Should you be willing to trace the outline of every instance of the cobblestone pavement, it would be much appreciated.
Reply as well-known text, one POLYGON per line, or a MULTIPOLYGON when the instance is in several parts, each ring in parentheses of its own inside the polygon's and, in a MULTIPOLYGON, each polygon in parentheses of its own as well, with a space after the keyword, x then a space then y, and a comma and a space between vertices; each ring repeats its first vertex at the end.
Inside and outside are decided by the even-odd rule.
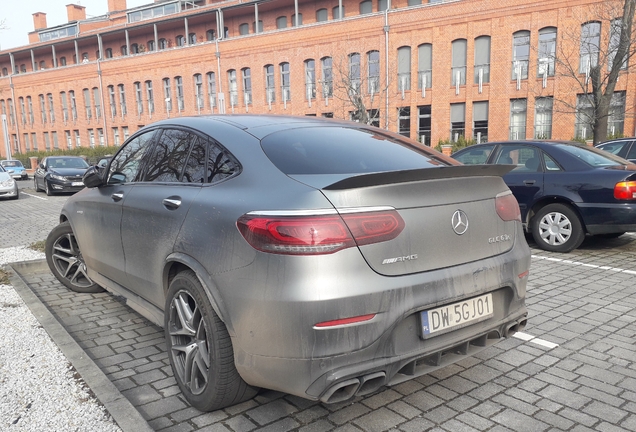
MULTIPOLYGON (((201 413, 185 403, 172 376, 161 329, 149 323, 110 294, 80 294, 68 292, 48 271, 24 276, 32 290, 49 308, 66 329, 116 386, 132 403, 155 430, 168 431, 354 431, 541 431, 636 431, 636 233, 612 240, 587 239, 579 249, 569 254, 554 254, 534 249, 527 299, 529 323, 520 338, 507 339, 475 356, 430 374, 346 403, 327 405, 272 391, 263 391, 251 401, 211 413, 201 413)), ((13 201, 36 206, 38 224, 55 212, 64 197, 51 200, 13 201)), ((4 230, 5 216, 0 218, 4 230)))

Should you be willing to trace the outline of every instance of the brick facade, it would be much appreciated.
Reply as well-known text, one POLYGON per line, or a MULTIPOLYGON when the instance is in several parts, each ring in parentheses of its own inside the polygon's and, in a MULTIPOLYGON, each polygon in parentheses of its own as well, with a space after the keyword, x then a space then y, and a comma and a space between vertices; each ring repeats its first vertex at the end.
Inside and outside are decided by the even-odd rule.
MULTIPOLYGON (((525 128, 528 139, 534 136, 535 98, 548 95, 575 105, 577 92, 571 79, 555 76, 537 78, 538 32, 547 27, 557 28, 557 55, 570 51, 578 62, 579 44, 563 36, 580 31, 582 20, 599 1, 585 0, 556 0, 551 2, 528 0, 456 0, 408 6, 407 0, 392 0, 389 13, 377 12, 381 5, 373 0, 373 13, 361 15, 359 0, 343 0, 345 19, 332 19, 336 0, 297 1, 302 23, 293 27, 294 1, 278 0, 263 3, 234 1, 211 4, 209 0, 196 1, 199 7, 147 20, 127 24, 127 14, 141 8, 125 11, 126 0, 109 0, 109 14, 79 22, 78 35, 37 43, 40 32, 65 27, 61 26, 30 32, 32 44, 0 52, 0 102, 6 115, 13 152, 33 149, 33 135, 40 150, 45 148, 45 132, 53 149, 53 131, 57 136, 57 147, 66 148, 69 134, 72 147, 76 146, 75 134, 79 135, 80 146, 100 145, 99 129, 104 136, 102 144, 115 145, 115 130, 120 142, 143 125, 168 117, 213 113, 267 113, 291 115, 332 115, 337 118, 348 118, 353 108, 340 84, 348 73, 348 54, 360 53, 361 93, 367 108, 380 110, 379 126, 398 132, 398 108, 410 107, 410 119, 403 120, 412 138, 418 138, 418 107, 431 105, 431 141, 433 145, 451 136, 450 104, 465 103, 465 135, 473 137, 473 102, 489 101, 488 140, 508 140, 510 133, 510 107, 512 98, 527 100, 525 128), (519 31, 530 31, 528 79, 512 80, 513 34, 519 31), (490 36, 490 83, 474 84, 475 37, 490 36), (453 40, 466 39, 466 83, 456 88, 451 82, 453 40), (418 89, 418 46, 432 44, 432 88, 418 89), (411 89, 401 90, 398 78, 398 49, 402 47, 411 47, 411 89), (368 52, 379 51, 380 87, 372 99, 368 92, 368 52), (332 57, 334 96, 323 97, 321 58, 332 57), (305 60, 315 60, 316 98, 307 99, 305 60), (274 65, 275 101, 267 103, 264 65, 274 65), (217 92, 226 96, 210 107, 206 74, 214 72, 217 92), (280 63, 289 62, 290 100, 283 101, 280 63), (228 70, 236 70, 237 105, 231 106, 228 70), (250 68, 251 104, 244 104, 243 69, 250 68), (146 82, 152 82, 154 112, 149 114, 146 82), (195 77, 201 75, 203 104, 198 108, 195 77), (163 79, 169 78, 172 109, 168 113, 163 79), (138 114, 135 83, 139 83, 143 112, 138 114), (219 36, 221 26, 227 27, 226 37, 210 41, 210 30, 219 36), (116 115, 111 114, 109 85, 114 89, 116 115), (317 22, 317 10, 327 10, 329 21, 317 22), (263 24, 263 32, 254 33, 255 13, 263 24), (287 28, 277 29, 277 18, 286 17, 287 28), (40 95, 45 99, 46 124, 42 119, 40 95), (90 93, 88 119, 83 89, 90 93), (122 114, 121 84, 124 90, 126 114, 122 114), (76 116, 71 108, 70 92, 75 96, 76 116), (249 35, 240 35, 241 24, 247 24, 249 35), (101 115, 97 118, 95 95, 96 88, 101 115), (54 121, 51 122, 49 93, 53 102, 54 121), (162 38, 166 40, 166 49, 157 49, 162 38), (184 36, 184 46, 178 46, 177 36, 184 36), (179 91, 183 96, 183 109, 179 109, 179 91), (33 118, 31 122, 28 96, 31 100, 33 118), (188 34, 196 34, 196 41, 188 39, 188 34), (181 76, 182 91, 176 87, 181 76)), ((575 114, 554 109, 552 127, 552 139, 571 139, 575 134, 575 114)), ((627 70, 620 77, 616 91, 626 91, 626 110, 630 113, 636 93, 627 70)), ((624 135, 633 135, 634 121, 628 114, 624 121, 624 135)), ((68 6, 70 23, 85 11, 80 7, 68 6)), ((36 13, 34 23, 46 23, 46 15, 36 13)))

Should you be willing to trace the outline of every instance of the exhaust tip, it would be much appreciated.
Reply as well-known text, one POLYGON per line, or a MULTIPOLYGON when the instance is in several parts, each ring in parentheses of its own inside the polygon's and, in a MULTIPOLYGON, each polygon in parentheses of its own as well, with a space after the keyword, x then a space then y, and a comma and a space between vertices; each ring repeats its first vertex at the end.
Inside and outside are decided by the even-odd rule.
POLYGON ((354 396, 354 395, 360 386, 360 379, 351 379, 346 381, 340 382, 334 385, 327 390, 322 396, 320 400, 325 403, 335 403, 344 401, 349 399, 354 396))
POLYGON ((386 374, 383 372, 376 372, 376 373, 365 376, 361 378, 361 384, 356 394, 360 396, 366 395, 374 392, 384 385, 386 374))

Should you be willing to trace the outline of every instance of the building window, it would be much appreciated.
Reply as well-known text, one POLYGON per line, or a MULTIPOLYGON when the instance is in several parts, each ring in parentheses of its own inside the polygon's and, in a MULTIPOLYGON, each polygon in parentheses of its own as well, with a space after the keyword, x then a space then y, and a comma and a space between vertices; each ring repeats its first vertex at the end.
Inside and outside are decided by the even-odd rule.
POLYGON ((260 20, 258 22, 258 28, 256 28, 256 22, 254 21, 252 26, 254 34, 255 33, 262 33, 263 31, 263 22, 264 21, 260 20))
POLYGON ((305 94, 307 100, 316 99, 316 90, 315 63, 314 59, 308 59, 304 61, 305 71, 305 85, 306 89, 305 94))
POLYGON ((324 98, 331 97, 333 96, 333 85, 332 62, 332 57, 325 57, 321 59, 322 81, 322 94, 324 98))
MULTIPOLYGON (((608 52, 608 70, 611 70, 615 59, 620 42, 620 39, 622 31, 622 19, 618 18, 611 21, 610 26, 610 32, 608 52)), ((623 70, 627 69, 628 61, 628 54, 623 59, 620 69, 623 70)))
POLYGON ((128 54, 128 49, 127 45, 122 45, 120 49, 122 57, 123 56, 127 56, 128 54))
POLYGON ((214 41, 216 38, 215 34, 215 30, 211 29, 206 31, 206 40, 209 41, 214 41))
POLYGON ((418 139, 423 145, 431 146, 431 105, 427 105, 423 106, 418 106, 418 139))
POLYGON ((216 88, 215 73, 213 72, 208 72, 207 74, 207 78, 208 96, 210 107, 211 109, 216 106, 216 88))
MULTIPOLYGON (((47 123, 46 110, 45 98, 43 94, 40 94, 39 97, 41 116, 42 125, 47 123)), ((3 107, 3 111, 4 113, 4 109, 3 107)))
POLYGON ((111 117, 115 117, 117 113, 116 108, 115 92, 114 87, 113 85, 109 85, 107 88, 109 97, 109 102, 111 113, 111 117))
POLYGON ((55 131, 52 132, 53 148, 55 149, 59 149, 59 145, 57 132, 55 131))
POLYGON ((203 91, 202 74, 196 74, 193 76, 195 91, 195 108, 200 112, 204 107, 204 98, 203 91))
POLYGON ((176 90, 177 104, 178 112, 179 112, 183 111, 185 107, 184 100, 183 80, 181 76, 174 77, 175 81, 176 90))
MULTIPOLYGON (((26 125, 26 111, 24 99, 23 97, 19 97, 20 112, 21 116, 21 121, 22 125, 26 125)), ((65 98, 65 94, 63 91, 64 96, 65 98)))
POLYGON ((465 103, 455 103, 450 105, 451 128, 450 133, 450 138, 452 142, 457 142, 460 137, 465 137, 465 103))
POLYGON ((239 35, 248 35, 249 33, 249 27, 248 23, 243 23, 239 25, 239 35))
POLYGON ((175 38, 175 42, 177 47, 183 47, 185 44, 185 39, 183 35, 177 35, 175 38))
POLYGON ((45 146, 46 151, 50 151, 51 148, 50 141, 49 133, 48 132, 44 132, 44 136, 45 146))
POLYGON ((280 67, 281 91, 282 99, 284 102, 289 101, 291 96, 290 91, 290 66, 288 62, 284 62, 279 65, 280 67))
POLYGON ((361 62, 359 53, 352 53, 348 55, 349 59, 349 91, 354 94, 360 94, 360 83, 361 77, 360 70, 361 62))
POLYGON ((368 110, 367 111, 367 117, 368 121, 367 124, 376 127, 380 127, 380 111, 377 109, 370 109, 368 110))
POLYGON ((15 109, 14 104, 12 99, 8 99, 7 102, 8 102, 9 110, 10 122, 11 126, 15 126, 16 121, 15 118, 15 109))
POLYGON ((302 17, 302 13, 298 13, 298 15, 292 13, 291 20, 292 27, 297 26, 299 26, 303 24, 302 17))
POLYGON ((65 137, 66 141, 67 149, 72 149, 72 141, 71 134, 69 130, 66 130, 65 133, 65 137))
POLYGON ((89 146, 92 148, 96 147, 95 146, 95 137, 94 130, 92 129, 88 129, 89 135, 89 146))
POLYGON ((552 139, 552 123, 553 101, 553 97, 543 97, 535 99, 535 116, 534 139, 552 139))
POLYGON ((77 110, 75 94, 73 90, 69 90, 68 95, 69 95, 71 112, 71 116, 74 121, 77 120, 77 110))
POLYGON ((345 17, 345 7, 343 4, 340 8, 340 6, 336 6, 332 8, 332 16, 334 20, 336 19, 340 19, 345 17))
POLYGON ((114 127, 112 128, 114 144, 116 146, 120 146, 120 140, 119 131, 118 127, 114 127))
POLYGON ((475 39, 474 54, 474 84, 489 83, 490 73, 490 63, 491 41, 490 36, 481 36, 475 39))
POLYGON ((29 134, 27 133, 23 133, 23 139, 25 143, 25 149, 28 153, 30 151, 29 134))
POLYGON ((398 91, 402 92, 411 89, 411 47, 406 46, 398 48, 398 91))
POLYGON ((32 134, 31 132, 31 141, 33 145, 33 150, 36 151, 38 150, 37 135, 34 131, 32 134))
MULTIPOLYGON (((51 123, 54 123, 55 121, 54 103, 52 94, 50 93, 48 94, 47 94, 49 110, 49 118, 51 123)), ((10 106, 13 112, 13 110, 12 103, 10 101, 10 106)))
POLYGON ((126 100, 125 93, 124 84, 119 84, 118 87, 119 98, 121 114, 123 116, 127 114, 126 100))
POLYGON ((489 101, 481 101, 479 102, 473 102, 473 139, 478 143, 483 143, 488 141, 488 128, 489 106, 489 101))
POLYGON ((228 76, 229 90, 230 102, 230 106, 233 107, 238 105, 238 89, 236 71, 237 70, 231 69, 227 71, 228 76))
POLYGON ((403 136, 410 137, 410 107, 398 107, 398 133, 403 136))
POLYGON ((225 39, 229 38, 229 29, 226 25, 226 27, 224 27, 224 37, 225 39))
POLYGON ((278 29, 282 29, 287 27, 287 20, 286 16, 281 16, 276 19, 277 30, 278 29))
POLYGON ((158 44, 159 50, 163 50, 167 49, 168 45, 167 41, 165 38, 161 38, 160 40, 159 38, 158 44))
POLYGON ((379 12, 383 12, 387 10, 388 8, 388 0, 378 0, 378 10, 379 12))
POLYGON ((76 149, 81 147, 80 135, 79 130, 74 130, 75 142, 76 149))
POLYGON ((452 42, 452 56, 451 85, 456 87, 459 85, 466 85, 466 65, 467 43, 466 39, 459 39, 452 42))
POLYGON ((189 33, 188 37, 188 41, 190 45, 195 45, 197 42, 197 38, 196 33, 189 33))
POLYGON ((143 96, 141 84, 140 82, 134 82, 135 94, 135 99, 137 110, 137 114, 140 115, 143 113, 143 96))
POLYGON ((581 26, 581 35, 580 58, 579 73, 589 73, 590 68, 598 65, 598 61, 600 49, 600 36, 601 24, 598 22, 589 22, 581 26))
POLYGON ((146 45, 147 47, 147 51, 150 52, 154 51, 155 49, 155 41, 153 40, 149 40, 146 45))
POLYGON ((252 96, 251 73, 251 68, 242 68, 242 82, 244 97, 244 103, 246 106, 252 103, 252 96))
POLYGON ((101 95, 98 88, 94 86, 93 91, 93 101, 95 108, 95 115, 97 119, 101 118, 102 114, 101 109, 101 95))
POLYGON ((105 58, 111 58, 113 57, 113 53, 111 48, 106 48, 105 53, 105 58))
POLYGON ((132 43, 130 47, 130 52, 133 54, 138 54, 139 52, 139 47, 137 43, 132 43))
POLYGON ((625 111, 626 91, 621 91, 619 92, 614 92, 611 99, 609 111, 607 132, 609 137, 623 136, 624 126, 625 111))
POLYGON ((373 5, 371 0, 365 0, 359 3, 359 10, 360 14, 369 14, 373 12, 373 5))
POLYGON ((146 82, 145 80, 147 102, 148 112, 150 114, 154 113, 154 97, 152 81, 151 80, 147 80, 146 82))
POLYGON ((420 90, 423 88, 432 88, 432 44, 423 44, 418 47, 418 89, 420 90))
POLYGON ((26 101, 27 99, 27 106, 28 112, 29 124, 32 125, 34 124, 34 112, 32 100, 31 96, 27 96, 26 101))
POLYGON ((323 22, 328 20, 328 10, 324 8, 323 8, 316 11, 316 21, 319 22, 323 22))
POLYGON ((512 99, 510 102, 510 132, 509 139, 514 140, 521 140, 526 138, 526 129, 527 107, 527 99, 512 99))
POLYGON ((122 129, 124 142, 125 141, 128 139, 129 135, 129 130, 127 126, 123 126, 122 129))
POLYGON ((100 146, 105 146, 105 139, 103 131, 103 129, 99 128, 97 130, 99 142, 100 146))
POLYGON ((367 52, 367 72, 368 88, 367 90, 369 94, 373 95, 379 92, 380 86, 380 58, 379 51, 373 51, 367 52))
POLYGON ((162 82, 163 82, 164 98, 165 104, 165 108, 168 113, 172 110, 171 89, 170 79, 168 78, 164 78, 162 82))
POLYGON ((549 27, 539 30, 539 43, 537 65, 537 77, 550 76, 555 76, 556 39, 557 37, 557 29, 553 27, 549 27))
POLYGON ((69 118, 68 113, 68 105, 67 96, 66 92, 61 92, 60 95, 61 103, 62 107, 63 119, 64 122, 67 122, 69 118))
POLYGON ((67 64, 66 56, 65 58, 64 56, 60 58, 60 66, 66 66, 67 64))
POLYGON ((512 78, 512 80, 523 79, 528 79, 528 71, 530 47, 530 31, 519 31, 513 34, 512 78))
POLYGON ((275 90, 274 65, 266 65, 264 68, 265 72, 266 98, 268 104, 275 101, 275 90))
POLYGON ((40 61, 39 66, 40 66, 40 70, 45 70, 46 68, 46 62, 44 61, 40 61))

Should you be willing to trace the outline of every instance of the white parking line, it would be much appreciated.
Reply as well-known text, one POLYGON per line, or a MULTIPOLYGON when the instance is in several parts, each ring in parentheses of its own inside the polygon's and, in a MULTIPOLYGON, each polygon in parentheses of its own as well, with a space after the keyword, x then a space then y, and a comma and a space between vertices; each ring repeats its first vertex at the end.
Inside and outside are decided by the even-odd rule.
POLYGON ((34 195, 24 192, 21 192, 21 194, 22 194, 35 198, 43 200, 47 200, 49 199, 45 198, 34 195))
POLYGON ((629 274, 636 275, 636 271, 632 270, 628 270, 620 268, 617 268, 609 266, 602 266, 573 261, 564 259, 549 257, 533 255, 532 256, 533 259, 538 259, 551 261, 558 262, 575 265, 588 267, 592 268, 596 268, 602 270, 608 270, 623 273, 629 274))
POLYGON ((526 333, 521 332, 517 332, 512 336, 519 339, 524 341, 534 343, 545 347, 551 349, 558 347, 558 344, 543 340, 535 337, 526 333))

